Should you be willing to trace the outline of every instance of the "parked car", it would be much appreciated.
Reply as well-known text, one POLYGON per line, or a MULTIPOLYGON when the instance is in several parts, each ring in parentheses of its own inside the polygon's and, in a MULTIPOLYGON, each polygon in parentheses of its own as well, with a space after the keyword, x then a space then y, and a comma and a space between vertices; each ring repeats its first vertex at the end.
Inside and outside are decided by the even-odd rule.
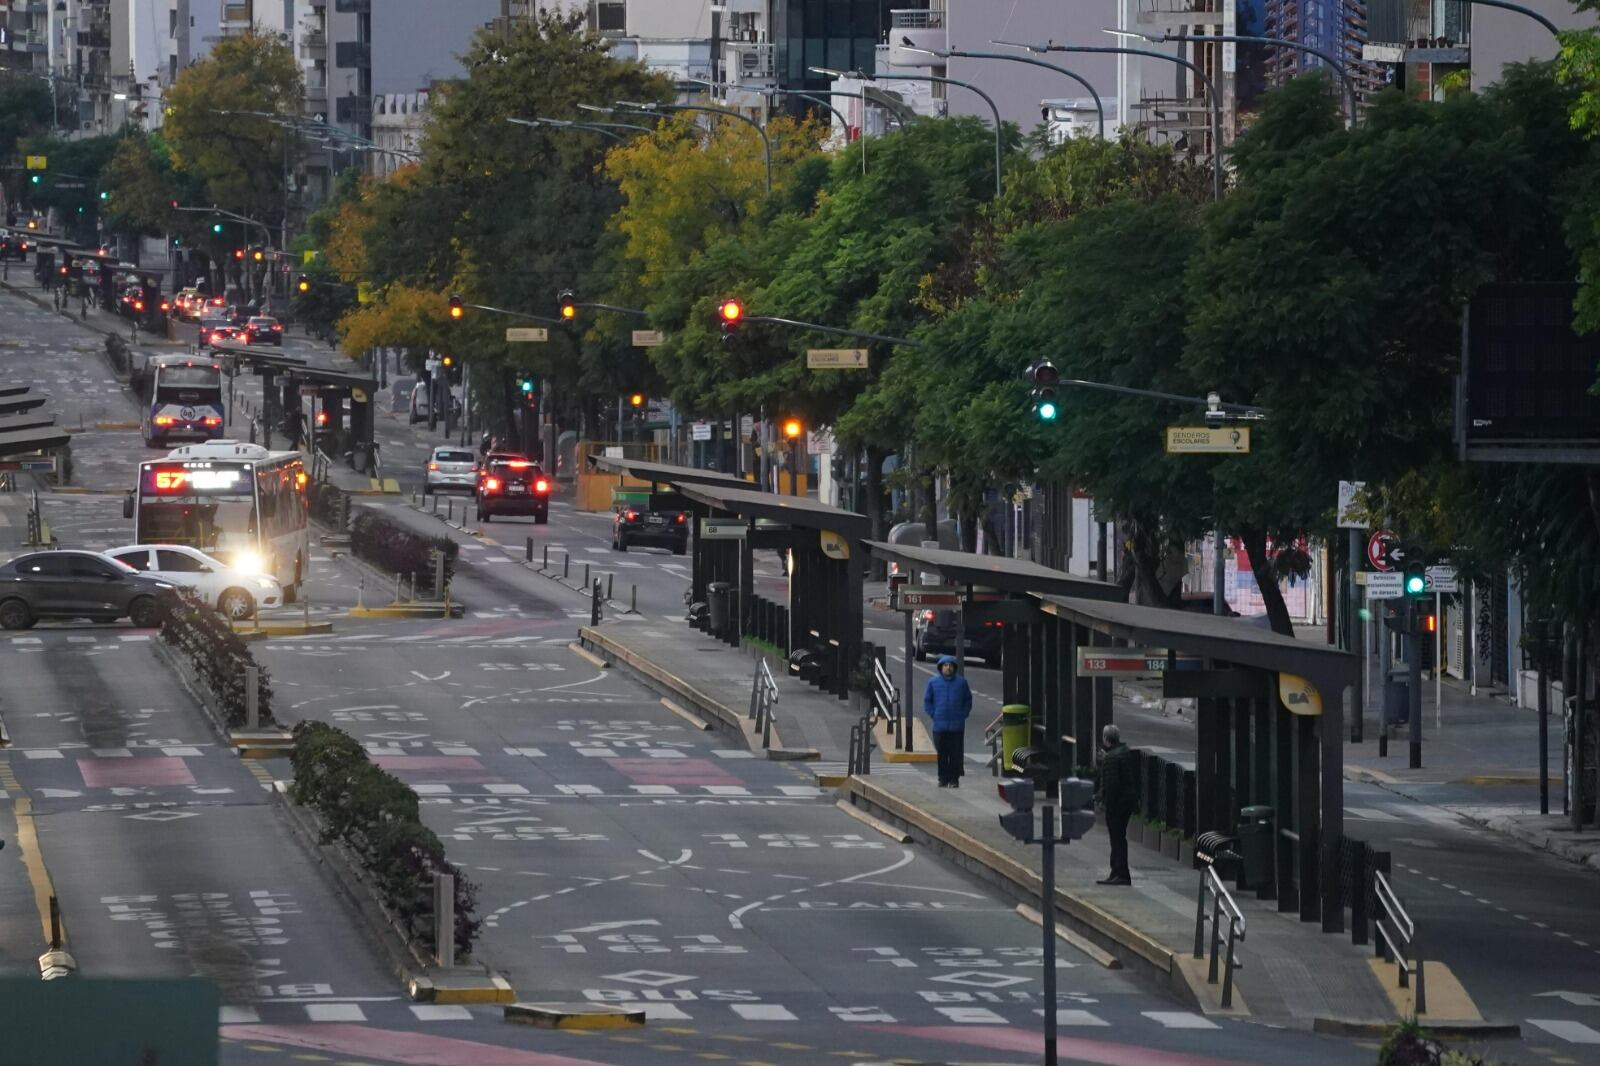
POLYGON ((283 342, 283 328, 276 318, 268 316, 256 316, 248 319, 243 331, 243 341, 248 344, 272 344, 281 347, 283 342))
MULTIPOLYGON (((947 608, 922 610, 913 614, 913 651, 917 661, 925 661, 931 656, 955 654, 957 629, 963 613, 947 608)), ((966 621, 964 628, 964 657, 968 659, 982 659, 987 667, 996 668, 1000 666, 1003 631, 1002 623, 966 621)))
MULTIPOLYGON (((430 383, 425 380, 416 382, 412 387, 410 395, 408 421, 412 424, 428 420, 430 416, 430 383)), ((459 420, 462 413, 461 398, 457 390, 459 386, 451 390, 452 415, 459 420)))
POLYGON ((475 493, 478 515, 481 522, 488 523, 494 515, 520 514, 533 516, 537 524, 547 524, 551 483, 538 464, 518 453, 490 452, 478 469, 475 493))
POLYGON ((621 506, 614 512, 612 546, 614 550, 626 552, 632 546, 651 546, 667 548, 678 556, 687 552, 691 521, 687 511, 672 509, 651 509, 632 506, 621 506))
POLYGON ((178 545, 134 545, 110 550, 104 554, 136 570, 172 584, 193 590, 204 601, 215 606, 226 617, 237 620, 252 617, 258 608, 272 608, 283 604, 283 588, 275 578, 234 568, 195 548, 178 545))
POLYGON ((448 489, 463 489, 469 493, 476 493, 478 464, 476 456, 471 450, 442 446, 434 449, 425 467, 423 493, 427 494, 448 489))
POLYGON ((0 628, 12 630, 31 628, 37 621, 51 619, 84 619, 107 623, 126 616, 139 629, 159 625, 161 613, 160 595, 175 588, 172 583, 144 574, 103 553, 77 550, 62 550, 25 554, 0 566, 0 628))

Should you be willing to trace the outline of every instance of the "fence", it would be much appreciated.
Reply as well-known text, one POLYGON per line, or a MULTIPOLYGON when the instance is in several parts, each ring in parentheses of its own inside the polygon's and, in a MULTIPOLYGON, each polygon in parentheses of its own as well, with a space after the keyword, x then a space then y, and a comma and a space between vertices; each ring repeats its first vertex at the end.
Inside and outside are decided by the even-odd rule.
POLYGON ((1162 823, 1169 828, 1179 830, 1185 840, 1195 837, 1197 824, 1195 771, 1157 755, 1138 750, 1139 798, 1136 813, 1150 821, 1162 823))
POLYGON ((773 719, 773 709, 778 700, 778 688, 766 660, 763 656, 757 659, 754 672, 748 717, 753 721, 755 730, 762 733, 762 748, 770 748, 773 719))
POLYGON ((1218 981, 1219 957, 1222 940, 1222 922, 1226 918, 1227 932, 1224 972, 1222 983, 1221 1006, 1226 1009, 1232 1006, 1233 973, 1243 965, 1235 959, 1235 942, 1244 940, 1246 932, 1245 918, 1217 873, 1215 865, 1207 865, 1201 872, 1197 901, 1194 958, 1204 958, 1206 954, 1205 930, 1208 920, 1210 925, 1210 956, 1207 982, 1214 984, 1218 981), (1207 913, 1207 898, 1211 901, 1209 920, 1207 913))

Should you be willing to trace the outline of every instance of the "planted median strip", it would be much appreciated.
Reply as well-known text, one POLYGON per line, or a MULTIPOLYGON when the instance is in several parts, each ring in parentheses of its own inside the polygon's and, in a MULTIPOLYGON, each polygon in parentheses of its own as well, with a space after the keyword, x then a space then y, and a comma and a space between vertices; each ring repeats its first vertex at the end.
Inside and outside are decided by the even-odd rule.
POLYGON ((245 756, 284 753, 290 744, 289 734, 277 726, 272 709, 273 692, 268 672, 256 662, 246 641, 232 629, 228 621, 188 590, 176 590, 167 597, 156 650, 174 668, 223 735, 245 756))

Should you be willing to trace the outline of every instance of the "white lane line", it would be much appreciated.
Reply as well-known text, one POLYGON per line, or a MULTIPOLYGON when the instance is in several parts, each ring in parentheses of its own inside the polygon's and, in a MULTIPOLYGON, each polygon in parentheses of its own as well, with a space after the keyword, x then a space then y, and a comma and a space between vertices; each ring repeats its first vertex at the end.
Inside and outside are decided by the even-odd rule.
POLYGON ((219 1012, 219 1023, 224 1025, 233 1024, 256 1024, 260 1022, 259 1012, 254 1007, 228 1006, 221 1006, 219 1012))
MULTIPOLYGON (((1089 1011, 1076 1009, 1057 1009, 1056 1018, 1058 1025, 1064 1026, 1089 1027, 1107 1027, 1110 1023, 1089 1011)), ((1036 1008, 1034 1013, 1043 1017, 1043 1008, 1036 1008)))
POLYGON ((1600 1032, 1582 1023, 1568 1020, 1534 1019, 1525 1019, 1531 1024, 1563 1040, 1579 1044, 1600 1044, 1600 1032))
POLYGON ((305 1011, 309 1019, 314 1022, 362 1022, 366 1020, 365 1013, 358 1003, 314 1003, 305 1005, 305 1011))
POLYGON ((974 1007, 938 1007, 937 1011, 953 1022, 964 1024, 977 1024, 1004 1025, 1008 1024, 1005 1018, 988 1008, 974 1007))
POLYGON ((1141 1011, 1141 1015, 1169 1029, 1216 1029, 1220 1028, 1217 1024, 1200 1015, 1188 1012, 1141 1011))
POLYGON ((796 889, 747 904, 732 912, 728 916, 731 927, 735 929, 744 929, 743 916, 750 911, 772 901, 811 890, 830 887, 835 884, 845 884, 877 877, 892 872, 910 864, 915 859, 915 853, 908 849, 903 849, 902 857, 891 865, 832 881, 821 882, 815 885, 796 889))
POLYGON ((798 1021, 797 1016, 781 1005, 773 1004, 751 1003, 753 1004, 731 1004, 732 1010, 744 1020, 759 1021, 798 1021))
POLYGON ((410 1006, 410 1010, 419 1021, 433 1021, 472 1020, 472 1012, 464 1006, 454 1005, 422 1004, 410 1006))
POLYGON ((651 1003, 647 1002, 642 1005, 646 1018, 651 1021, 662 1020, 691 1020, 691 1016, 687 1014, 678 1007, 667 1003, 651 1003))

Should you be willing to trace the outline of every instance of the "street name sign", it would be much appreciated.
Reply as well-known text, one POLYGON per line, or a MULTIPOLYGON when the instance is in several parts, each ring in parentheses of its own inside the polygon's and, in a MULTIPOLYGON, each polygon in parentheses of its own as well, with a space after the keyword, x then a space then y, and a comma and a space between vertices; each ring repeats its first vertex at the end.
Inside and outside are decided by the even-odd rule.
POLYGON ((708 540, 740 540, 746 538, 749 526, 745 521, 703 518, 700 524, 700 538, 708 540))
POLYGON ((1404 574, 1395 572, 1369 572, 1366 577, 1365 586, 1368 600, 1376 600, 1400 598, 1404 596, 1404 574))
POLYGON ((807 365, 809 369, 868 369, 868 349, 808 349, 807 354, 807 365))
POLYGON ((1250 449, 1250 427, 1214 427, 1168 426, 1166 430, 1166 452, 1170 454, 1231 454, 1248 453, 1250 449))
POLYGON ((548 342, 548 329, 544 327, 508 327, 505 331, 505 341, 509 343, 526 342, 532 342, 541 343, 548 342))
MULTIPOLYGON (((1077 676, 1110 677, 1139 677, 1160 676, 1168 670, 1168 653, 1166 649, 1137 647, 1079 647, 1078 652, 1077 676)), ((1181 664, 1197 664, 1201 662, 1200 657, 1179 655, 1176 661, 1181 664)))
POLYGON ((904 610, 927 608, 952 608, 961 606, 961 589, 955 586, 904 585, 897 590, 897 609, 904 610))
POLYGON ((665 336, 659 331, 653 330, 633 330, 632 335, 632 345, 636 347, 653 347, 663 345, 665 336))

